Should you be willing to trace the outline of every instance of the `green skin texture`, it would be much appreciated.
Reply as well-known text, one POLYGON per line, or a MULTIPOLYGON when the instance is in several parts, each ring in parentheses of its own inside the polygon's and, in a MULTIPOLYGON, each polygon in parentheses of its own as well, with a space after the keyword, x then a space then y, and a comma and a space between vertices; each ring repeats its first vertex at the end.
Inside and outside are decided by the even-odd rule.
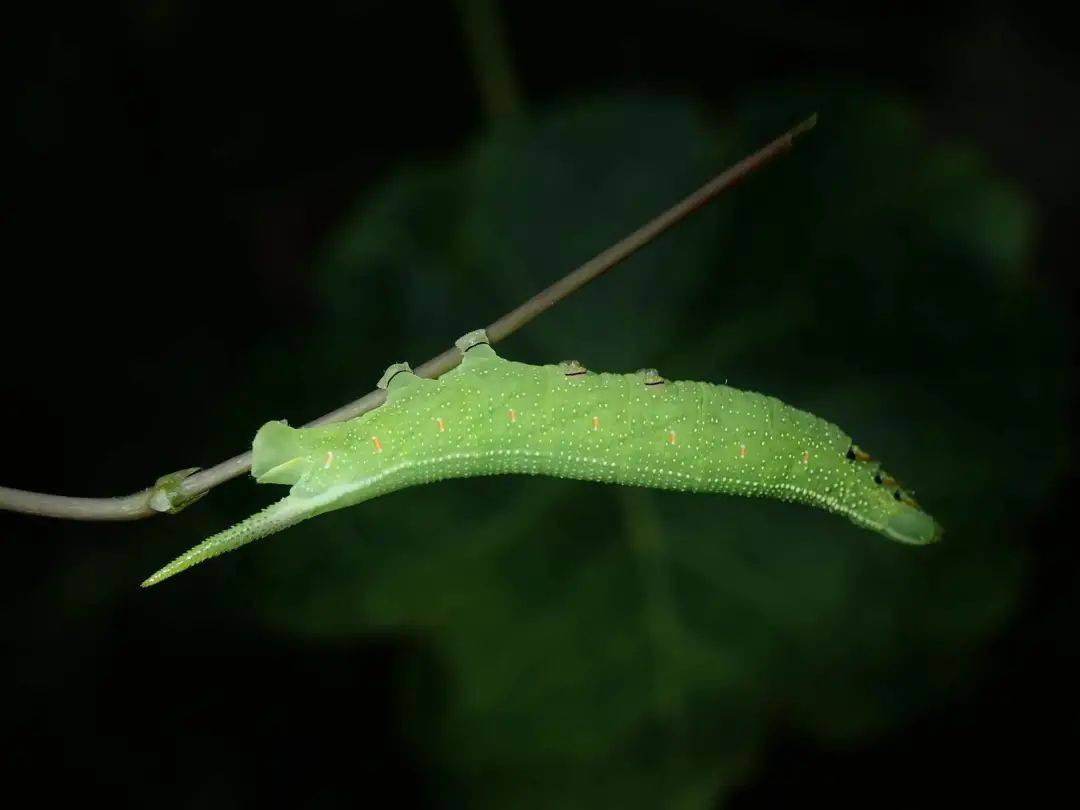
POLYGON ((838 426, 767 396, 703 382, 667 382, 650 370, 629 374, 588 373, 576 364, 533 366, 499 358, 480 329, 457 341, 464 355, 460 365, 437 380, 419 378, 404 363, 390 367, 379 385, 387 390, 387 403, 359 417, 337 424, 295 430, 279 421, 265 424, 254 439, 252 473, 260 483, 292 484, 289 496, 191 549, 142 583, 151 586, 193 565, 314 516, 412 486, 452 478, 514 473, 551 476, 692 492, 772 497, 822 507, 900 542, 923 545, 940 539, 941 527, 856 448, 838 426))

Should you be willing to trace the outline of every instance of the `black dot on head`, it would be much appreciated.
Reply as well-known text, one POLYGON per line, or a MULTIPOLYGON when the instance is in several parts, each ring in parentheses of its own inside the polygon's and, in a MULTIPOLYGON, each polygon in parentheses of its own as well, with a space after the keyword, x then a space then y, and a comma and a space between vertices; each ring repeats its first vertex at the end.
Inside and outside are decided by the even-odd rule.
POLYGON ((856 455, 853 446, 848 449, 846 454, 846 458, 850 460, 856 460, 856 455))
POLYGON ((894 499, 898 501, 902 501, 901 491, 897 489, 894 493, 894 499))
POLYGON ((879 485, 883 483, 883 480, 880 474, 881 473, 875 473, 874 478, 875 483, 879 485))

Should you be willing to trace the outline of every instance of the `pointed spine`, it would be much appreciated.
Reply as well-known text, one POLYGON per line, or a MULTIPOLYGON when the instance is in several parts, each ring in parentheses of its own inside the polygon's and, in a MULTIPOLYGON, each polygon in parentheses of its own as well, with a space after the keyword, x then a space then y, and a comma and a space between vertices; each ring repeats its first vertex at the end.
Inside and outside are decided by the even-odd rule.
POLYGON ((203 561, 284 529, 301 521, 308 515, 308 510, 294 499, 288 496, 227 529, 212 536, 189 550, 153 574, 142 583, 142 587, 150 587, 203 561))

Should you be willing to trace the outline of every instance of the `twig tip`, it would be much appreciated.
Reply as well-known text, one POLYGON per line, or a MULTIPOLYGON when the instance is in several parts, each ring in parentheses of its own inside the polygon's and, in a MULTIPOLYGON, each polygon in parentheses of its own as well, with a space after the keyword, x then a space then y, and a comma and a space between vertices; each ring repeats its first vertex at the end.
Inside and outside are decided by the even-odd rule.
POLYGON ((799 136, 811 130, 816 126, 818 119, 818 113, 815 112, 799 124, 791 131, 791 137, 794 138, 799 136))

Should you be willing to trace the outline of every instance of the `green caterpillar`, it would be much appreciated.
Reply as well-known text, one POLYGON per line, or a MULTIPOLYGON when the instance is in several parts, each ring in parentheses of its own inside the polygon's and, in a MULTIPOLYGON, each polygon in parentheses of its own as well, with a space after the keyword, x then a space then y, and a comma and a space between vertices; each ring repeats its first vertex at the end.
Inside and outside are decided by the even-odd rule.
POLYGON ((542 475, 687 491, 770 497, 810 504, 845 516, 857 524, 904 543, 925 544, 941 538, 941 527, 835 425, 764 395, 701 382, 668 382, 651 369, 623 375, 590 372, 576 362, 535 366, 504 360, 491 348, 483 329, 464 335, 456 344, 463 355, 461 365, 436 380, 418 377, 403 363, 390 366, 378 384, 388 392, 385 404, 348 422, 297 430, 281 422, 267 422, 254 437, 252 473, 260 483, 291 484, 290 495, 236 525, 204 541, 149 577, 142 585, 151 586, 202 561, 322 513, 359 503, 406 487, 449 478, 512 473, 542 475))

